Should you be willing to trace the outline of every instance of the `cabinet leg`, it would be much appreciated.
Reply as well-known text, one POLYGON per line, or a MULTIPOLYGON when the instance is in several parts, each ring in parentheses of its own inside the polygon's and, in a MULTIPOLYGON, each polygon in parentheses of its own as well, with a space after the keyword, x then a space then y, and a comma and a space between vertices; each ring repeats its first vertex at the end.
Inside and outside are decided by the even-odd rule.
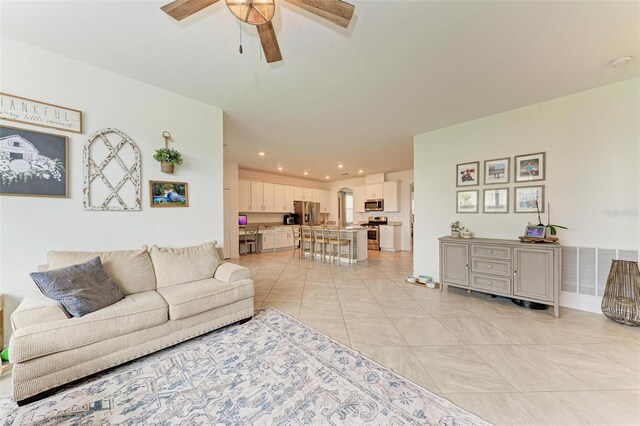
POLYGON ((556 303, 554 305, 554 317, 558 318, 559 316, 559 305, 560 304, 556 303))
POLYGON ((467 293, 470 294, 471 292, 471 290, 467 290, 467 293))

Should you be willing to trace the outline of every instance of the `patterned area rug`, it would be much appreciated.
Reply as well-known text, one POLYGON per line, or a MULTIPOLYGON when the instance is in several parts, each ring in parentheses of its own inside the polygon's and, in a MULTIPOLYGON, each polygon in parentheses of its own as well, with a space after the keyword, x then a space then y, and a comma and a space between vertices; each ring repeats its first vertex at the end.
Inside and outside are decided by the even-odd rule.
POLYGON ((0 399, 0 417, 5 425, 37 424, 42 425, 135 424, 190 425, 226 424, 233 425, 309 424, 346 425, 372 424, 397 425, 489 425, 485 421, 442 398, 410 382, 275 309, 267 308, 249 322, 219 330, 94 376, 81 383, 66 388, 50 397, 20 408, 8 397, 0 399))

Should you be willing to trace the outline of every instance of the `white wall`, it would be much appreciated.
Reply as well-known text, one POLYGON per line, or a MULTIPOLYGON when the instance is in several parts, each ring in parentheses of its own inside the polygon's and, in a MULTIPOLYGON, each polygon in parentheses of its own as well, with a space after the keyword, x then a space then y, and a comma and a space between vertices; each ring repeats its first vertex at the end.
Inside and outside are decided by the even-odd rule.
POLYGON ((84 134, 80 135, 19 124, 10 124, 15 127, 67 135, 69 139, 69 197, 63 199, 7 196, 0 198, 0 281, 5 298, 5 333, 8 338, 9 326, 8 317, 24 295, 36 289, 28 274, 45 262, 48 250, 89 250, 136 249, 145 244, 176 246, 192 245, 223 238, 223 143, 222 110, 158 88, 2 37, 1 66, 1 91, 7 93, 83 110, 84 134), (142 198, 143 208, 141 212, 91 212, 82 210, 82 147, 89 133, 107 127, 115 127, 129 135, 140 148, 142 157, 142 198), (148 182, 151 178, 189 182, 190 204, 188 208, 161 209, 149 207, 148 182), (170 131, 176 141, 175 148, 182 152, 185 160, 174 175, 161 174, 159 165, 152 157, 155 149, 164 145, 161 135, 164 130, 170 131))
POLYGON ((224 225, 229 227, 231 241, 229 243, 231 258, 234 259, 239 257, 239 235, 237 219, 239 202, 238 173, 238 163, 224 161, 224 188, 230 190, 230 195, 229 199, 230 205, 230 214, 229 223, 224 225))
POLYGON ((560 232, 561 241, 564 245, 638 250, 640 231, 638 211, 640 203, 640 79, 633 79, 419 135, 414 139, 415 189, 415 224, 414 273, 439 276, 437 237, 449 234, 449 223, 459 220, 479 237, 515 238, 522 234, 528 221, 536 223, 536 214, 513 214, 513 173, 510 185, 510 214, 455 214, 456 189, 455 166, 459 163, 509 157, 516 155, 546 151, 546 165, 545 197, 551 204, 551 223, 569 226, 569 230, 560 232))
MULTIPOLYGON (((385 215, 393 222, 402 222, 401 250, 411 250, 411 243, 410 226, 411 220, 410 187, 414 180, 414 175, 413 170, 385 173, 385 181, 401 181, 400 188, 401 212, 360 213, 354 213, 354 223, 366 222, 369 216, 374 216, 385 215)), ((344 188, 348 188, 352 190, 356 186, 365 185, 366 181, 366 177, 361 177, 336 181, 331 184, 330 194, 331 198, 331 206, 329 220, 337 220, 338 214, 338 201, 337 192, 344 188)))

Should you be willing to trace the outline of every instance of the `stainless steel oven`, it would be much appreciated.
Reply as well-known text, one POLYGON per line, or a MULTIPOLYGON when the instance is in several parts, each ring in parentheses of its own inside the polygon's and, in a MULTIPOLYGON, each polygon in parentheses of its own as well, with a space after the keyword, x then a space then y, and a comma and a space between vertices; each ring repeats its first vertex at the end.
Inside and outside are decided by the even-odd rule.
POLYGON ((388 219, 385 215, 380 217, 369 217, 367 222, 360 225, 367 228, 367 246, 369 250, 380 250, 380 224, 388 224, 388 219))
POLYGON ((375 225, 367 225, 367 246, 369 250, 380 250, 379 239, 379 226, 375 225))
POLYGON ((365 200, 365 211, 369 212, 372 211, 384 211, 384 200, 382 199, 373 199, 369 200, 365 200))

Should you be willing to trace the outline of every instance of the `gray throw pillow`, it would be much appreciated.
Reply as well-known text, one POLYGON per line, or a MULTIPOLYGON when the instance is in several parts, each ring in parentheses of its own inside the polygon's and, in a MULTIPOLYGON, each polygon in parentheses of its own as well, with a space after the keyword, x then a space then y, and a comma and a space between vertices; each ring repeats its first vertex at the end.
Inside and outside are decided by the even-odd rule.
POLYGON ((68 313, 74 317, 80 317, 118 302, 124 297, 121 291, 105 271, 99 257, 95 257, 88 262, 45 272, 30 273, 31 277, 44 295, 61 303, 68 313))

